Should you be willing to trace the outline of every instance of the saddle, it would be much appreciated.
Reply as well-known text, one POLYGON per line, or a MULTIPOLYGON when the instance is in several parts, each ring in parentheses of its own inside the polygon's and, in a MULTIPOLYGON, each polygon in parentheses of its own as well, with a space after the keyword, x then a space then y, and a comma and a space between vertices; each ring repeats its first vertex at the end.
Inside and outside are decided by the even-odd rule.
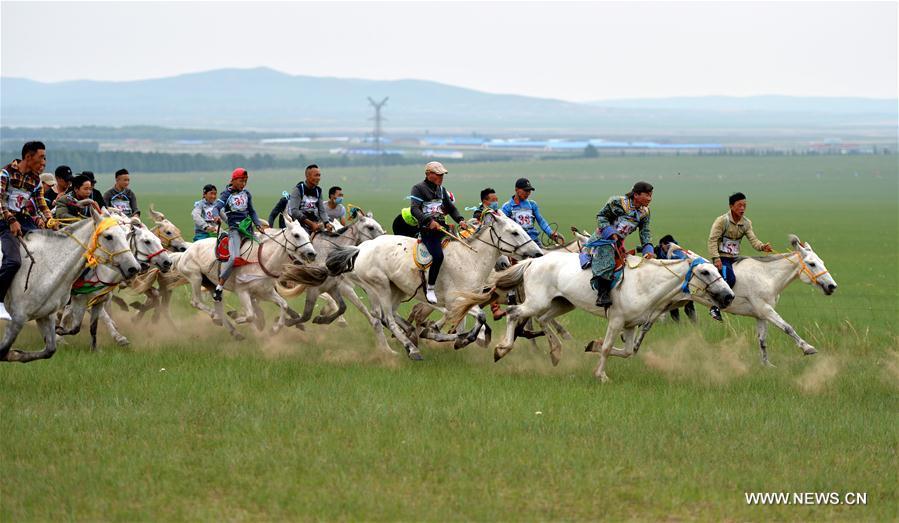
MULTIPOLYGON (((229 261, 230 256, 230 252, 229 237, 227 233, 219 234, 215 249, 217 260, 221 262, 229 261)), ((251 262, 241 257, 238 252, 238 255, 235 259, 234 267, 240 267, 249 264, 251 262)), ((242 238, 241 247, 248 239, 242 238)))
MULTIPOLYGON (((420 239, 417 239, 414 247, 412 251, 412 259, 415 267, 421 271, 427 270, 430 266, 433 260, 432 256, 425 245, 420 239)), ((462 238, 465 239, 471 236, 472 232, 463 228, 458 235, 462 238)), ((451 240, 448 236, 441 241, 441 247, 445 249, 451 240)))
MULTIPOLYGON (((637 255, 634 249, 625 251, 622 241, 614 245, 614 269, 611 287, 613 289, 622 281, 626 258, 630 255, 637 255)), ((579 253, 579 263, 582 270, 587 270, 591 268, 592 262, 592 248, 583 247, 579 253)))

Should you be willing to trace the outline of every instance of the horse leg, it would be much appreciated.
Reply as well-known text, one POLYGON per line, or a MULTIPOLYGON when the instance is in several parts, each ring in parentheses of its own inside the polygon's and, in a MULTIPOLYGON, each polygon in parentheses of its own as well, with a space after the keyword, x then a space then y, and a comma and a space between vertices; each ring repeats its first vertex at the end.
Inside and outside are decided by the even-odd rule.
POLYGON ((111 317, 108 310, 109 302, 107 301, 100 307, 99 314, 100 319, 103 320, 111 335, 115 340, 118 345, 124 347, 130 345, 130 341, 118 331, 116 323, 111 317))
POLYGON ((171 301, 173 290, 161 282, 159 282, 159 289, 160 303, 158 306, 162 309, 161 313, 167 324, 174 329, 176 327, 173 319, 171 315, 171 301))
POLYGON ((339 284, 339 290, 342 296, 349 300, 353 305, 359 309, 370 323, 374 320, 374 317, 356 293, 355 290, 351 284, 341 278, 342 281, 339 284))
POLYGON ((238 316, 234 318, 234 323, 238 325, 246 323, 252 323, 255 319, 255 311, 254 309, 251 295, 246 290, 242 289, 235 292, 243 308, 244 312, 244 316, 238 316))
POLYGON ((329 290, 322 296, 330 298, 330 302, 334 302, 336 299, 336 310, 331 314, 325 315, 325 310, 324 309, 320 312, 319 316, 314 319, 312 323, 321 324, 329 324, 333 322, 344 314, 347 308, 347 306, 338 288, 335 290, 329 290), (336 296, 332 296, 331 292, 335 292, 336 296))
POLYGON ((222 301, 217 301, 215 304, 215 314, 221 321, 223 326, 227 328, 229 332, 237 341, 241 341, 246 338, 237 330, 235 326, 224 312, 224 305, 222 301))
POLYGON ((550 346, 550 358, 553 366, 558 366, 561 359, 561 355, 562 343, 558 336, 553 329, 548 327, 552 321, 552 317, 548 317, 544 315, 539 318, 535 319, 538 324, 544 331, 550 346))
POLYGON ((272 326, 272 333, 274 334, 280 331, 287 323, 287 318, 289 314, 289 308, 287 300, 280 295, 274 287, 272 287, 267 297, 268 301, 275 303, 279 308, 279 314, 278 319, 272 326))
POLYGON ((516 338, 518 333, 518 325, 526 320, 536 312, 528 308, 527 304, 508 306, 506 317, 507 324, 506 328, 506 332, 503 338, 500 342, 494 349, 494 362, 498 361, 512 350, 516 338))
POLYGON ((252 301, 252 305, 255 316, 255 319, 253 323, 254 327, 260 332, 264 330, 265 324, 265 319, 264 312, 259 303, 258 299, 254 297, 251 301, 252 301))
POLYGON ((0 347, 0 361, 6 361, 11 362, 15 361, 22 362, 26 362, 25 357, 27 353, 10 348, 26 323, 12 319, 6 327, 0 347))
POLYGON ((308 288, 305 293, 305 302, 303 312, 301 317, 293 322, 295 323, 306 323, 312 316, 314 308, 319 292, 319 288, 315 287, 313 288, 308 288))
MULTIPOLYGON (((374 293, 369 293, 369 298, 372 304, 372 309, 375 314, 370 316, 370 322, 375 334, 377 347, 383 351, 392 354, 399 354, 390 347, 383 330, 384 325, 381 321, 379 316, 383 314, 381 304, 381 299, 374 293)), ((389 290, 386 290, 384 295, 389 297, 389 290)))
POLYGON ((459 336, 454 344, 454 349, 457 350, 463 348, 472 343, 476 340, 482 326, 486 324, 486 315, 480 307, 477 305, 471 308, 477 312, 476 322, 474 326, 467 334, 459 336))
POLYGON ((85 296, 78 296, 71 299, 63 314, 63 317, 60 323, 56 328, 56 333, 62 336, 75 335, 79 333, 81 329, 84 315, 86 310, 86 306, 87 300, 85 296), (69 327, 65 329, 66 321, 69 327))
MULTIPOLYGON (((559 323, 555 318, 551 318, 548 323, 559 335, 563 340, 569 340, 573 339, 572 334, 559 323)), ((547 327, 543 327, 545 331, 547 327)))
POLYGON ((773 367, 773 364, 770 363, 768 359, 766 338, 767 332, 767 320, 759 318, 756 325, 758 338, 759 347, 761 355, 761 361, 763 366, 768 366, 773 367))
MULTIPOLYGON (((208 314, 215 320, 216 318, 216 310, 203 303, 202 298, 202 277, 197 274, 192 274, 189 276, 185 275, 189 279, 191 286, 191 295, 190 302, 195 308, 208 314)), ((221 316, 224 316, 222 307, 222 312, 221 316)))
POLYGON ((397 323, 395 317, 395 304, 391 303, 389 309, 382 305, 381 309, 388 328, 405 349, 409 358, 415 361, 419 361, 423 359, 417 346, 410 341, 397 323))
POLYGON ((97 335, 98 323, 99 307, 95 305, 95 306, 91 308, 91 314, 89 320, 89 331, 91 339, 91 352, 97 352, 97 335))
POLYGON ((646 335, 650 330, 654 324, 654 321, 649 321, 641 325, 639 332, 636 332, 634 337, 632 338, 632 342, 630 347, 633 354, 636 354, 639 350, 644 339, 646 335))
POLYGON ((766 311, 765 318, 794 339, 798 347, 802 350, 804 355, 808 355, 817 354, 817 349, 800 337, 793 327, 784 320, 771 306, 766 304, 765 313, 766 311))
MULTIPOLYGON (((612 349, 614 340, 621 330, 623 326, 623 321, 617 318, 610 318, 606 333, 602 343, 602 347, 598 365, 594 372, 595 377, 604 383, 609 381, 605 368, 609 354, 612 349)), ((590 343, 595 343, 595 341, 590 343)))

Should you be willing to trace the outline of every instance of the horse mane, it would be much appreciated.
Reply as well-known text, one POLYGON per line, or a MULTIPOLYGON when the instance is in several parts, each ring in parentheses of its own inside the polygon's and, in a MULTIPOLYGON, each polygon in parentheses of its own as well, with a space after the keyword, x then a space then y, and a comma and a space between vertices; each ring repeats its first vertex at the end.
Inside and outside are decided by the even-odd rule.
POLYGON ((796 252, 794 251, 787 253, 780 253, 771 255, 763 256, 736 256, 734 263, 738 263, 743 260, 750 259, 764 263, 768 263, 774 261, 781 260, 793 255, 796 252))

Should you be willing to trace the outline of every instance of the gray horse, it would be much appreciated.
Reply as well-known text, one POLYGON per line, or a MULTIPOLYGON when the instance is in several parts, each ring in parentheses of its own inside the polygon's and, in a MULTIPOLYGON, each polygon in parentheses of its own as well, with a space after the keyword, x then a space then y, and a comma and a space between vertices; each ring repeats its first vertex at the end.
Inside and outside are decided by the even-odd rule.
POLYGON ((83 271, 88 257, 92 258, 98 263, 116 268, 127 278, 136 275, 140 269, 140 265, 129 247, 128 238, 128 229, 112 218, 106 217, 92 210, 91 217, 58 231, 39 230, 28 233, 22 241, 22 266, 13 280, 6 302, 12 317, 0 342, 0 361, 28 362, 52 357, 56 350, 56 314, 67 302, 72 285, 83 271), (44 350, 33 352, 25 352, 10 348, 28 320, 36 320, 45 342, 44 350))

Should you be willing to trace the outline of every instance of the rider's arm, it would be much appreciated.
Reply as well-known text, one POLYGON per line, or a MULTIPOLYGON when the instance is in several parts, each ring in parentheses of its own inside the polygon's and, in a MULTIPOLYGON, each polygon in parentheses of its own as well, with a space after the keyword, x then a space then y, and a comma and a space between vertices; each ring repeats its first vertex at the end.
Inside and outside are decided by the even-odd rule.
POLYGON ((454 203, 450 199, 448 191, 444 191, 443 202, 444 207, 447 211, 447 214, 451 216, 456 222, 460 224, 465 221, 464 217, 460 213, 454 203))
POLYGON ((247 191, 247 211, 253 222, 257 227, 262 227, 264 226, 253 206, 252 199, 252 195, 247 191))
POLYGON ((275 224, 275 221, 278 215, 282 213, 286 209, 288 199, 285 197, 281 197, 270 213, 268 220, 271 225, 275 224))
POLYGON ((650 254, 654 254, 654 247, 652 241, 651 230, 650 226, 651 216, 649 212, 639 221, 640 238, 642 249, 641 251, 644 255, 648 253, 650 254))
POLYGON ((752 224, 748 219, 744 217, 744 221, 746 222, 745 235, 750 242, 753 248, 758 251, 763 251, 766 245, 758 239, 752 228, 752 224))
POLYGON ((127 190, 127 194, 130 200, 131 208, 132 212, 132 216, 140 216, 140 210, 138 206, 138 201, 136 195, 130 188, 127 190))
POLYGON ((726 222, 724 216, 719 216, 713 223, 709 234, 708 243, 708 252, 713 261, 721 257, 718 248, 719 241, 723 235, 726 222))
POLYGON ((201 209, 202 203, 198 201, 191 212, 191 216, 196 228, 200 230, 205 230, 208 225, 205 220, 201 209))
POLYGON ((535 219, 541 228, 546 234, 552 236, 553 232, 549 224, 542 216, 539 211, 537 203, 532 201, 531 203, 535 219))
MULTIPOLYGON (((621 208, 617 199, 613 197, 601 208, 597 215, 597 222, 598 228, 601 233, 601 238, 608 239, 613 235, 617 233, 612 224, 618 216, 615 211, 615 207, 621 208)), ((623 214, 623 209, 621 209, 621 213, 623 214)))
POLYGON ((422 209, 422 205, 426 197, 423 193, 418 185, 412 187, 410 202, 410 211, 413 216, 418 222, 420 227, 427 227, 433 219, 425 216, 422 209))
POLYGON ((10 175, 4 168, 0 174, 0 213, 2 213, 2 217, 8 222, 16 221, 14 214, 10 212, 7 206, 8 198, 8 187, 10 175))
POLYGON ((303 220, 303 214, 300 212, 302 201, 298 187, 294 187, 291 191, 288 198, 286 206, 288 214, 293 220, 303 220))

